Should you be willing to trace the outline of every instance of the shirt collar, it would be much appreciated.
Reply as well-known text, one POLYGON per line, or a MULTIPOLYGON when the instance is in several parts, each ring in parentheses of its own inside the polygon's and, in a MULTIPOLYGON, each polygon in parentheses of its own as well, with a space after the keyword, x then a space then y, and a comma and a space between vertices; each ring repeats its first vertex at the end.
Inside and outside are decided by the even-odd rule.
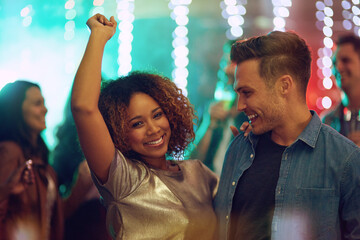
POLYGON ((322 124, 322 123, 319 117, 315 111, 311 110, 310 110, 312 117, 309 123, 299 136, 298 139, 309 145, 310 147, 315 148, 316 143, 319 135, 322 124))
MULTIPOLYGON (((311 110, 310 110, 312 117, 309 123, 304 130, 303 130, 294 143, 300 140, 302 141, 314 149, 319 135, 322 123, 319 117, 315 111, 311 110)), ((255 143, 259 140, 259 135, 256 135, 251 132, 250 133, 248 137, 250 142, 255 143)))

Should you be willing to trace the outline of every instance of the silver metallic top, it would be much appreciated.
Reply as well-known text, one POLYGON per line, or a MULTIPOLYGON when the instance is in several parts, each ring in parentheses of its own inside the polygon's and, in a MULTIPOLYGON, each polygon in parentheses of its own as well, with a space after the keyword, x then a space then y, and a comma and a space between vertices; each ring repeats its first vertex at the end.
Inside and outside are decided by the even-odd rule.
POLYGON ((107 208, 107 226, 110 233, 115 239, 213 239, 217 227, 216 218, 212 204, 218 185, 218 177, 202 163, 198 160, 172 161, 173 164, 178 164, 180 171, 174 172, 150 168, 140 161, 127 159, 117 150, 110 168, 108 182, 102 185, 92 174, 95 183, 107 208))

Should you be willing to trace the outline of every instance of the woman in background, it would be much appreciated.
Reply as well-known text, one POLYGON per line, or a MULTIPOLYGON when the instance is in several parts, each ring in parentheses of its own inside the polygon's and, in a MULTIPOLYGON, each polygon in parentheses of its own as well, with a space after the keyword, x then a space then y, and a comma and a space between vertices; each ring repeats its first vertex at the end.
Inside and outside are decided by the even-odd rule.
POLYGON ((48 163, 48 149, 40 134, 46 128, 45 117, 47 110, 44 104, 44 99, 38 85, 27 81, 19 81, 7 84, 0 92, 0 184, 1 188, 0 195, 0 239, 14 239, 23 238, 33 240, 43 239, 60 240, 63 238, 63 215, 61 199, 58 193, 56 173, 48 163), (9 179, 15 180, 13 176, 18 176, 17 182, 9 181, 9 179), (28 167, 24 168, 24 164, 28 161, 28 167))

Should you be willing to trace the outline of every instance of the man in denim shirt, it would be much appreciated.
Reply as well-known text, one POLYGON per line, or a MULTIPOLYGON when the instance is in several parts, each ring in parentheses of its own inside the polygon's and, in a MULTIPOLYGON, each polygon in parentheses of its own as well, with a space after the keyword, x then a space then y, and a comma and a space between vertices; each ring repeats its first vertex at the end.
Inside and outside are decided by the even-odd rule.
POLYGON ((360 149, 352 142, 327 125, 322 124, 317 114, 309 110, 306 103, 306 92, 311 70, 311 54, 304 40, 294 33, 274 31, 266 35, 235 43, 232 48, 231 58, 237 65, 234 87, 238 95, 238 110, 245 112, 251 122, 252 131, 247 137, 241 132, 231 143, 226 154, 218 192, 215 201, 215 209, 220 222, 219 239, 242 239, 246 240, 259 239, 321 239, 325 240, 338 239, 360 239, 360 149))

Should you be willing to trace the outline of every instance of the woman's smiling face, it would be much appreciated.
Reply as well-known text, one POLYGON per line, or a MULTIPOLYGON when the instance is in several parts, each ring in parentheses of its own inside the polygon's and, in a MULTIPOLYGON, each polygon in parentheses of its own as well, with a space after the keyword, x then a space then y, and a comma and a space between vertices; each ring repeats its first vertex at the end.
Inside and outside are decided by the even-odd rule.
POLYGON ((168 150, 168 146, 171 134, 171 130, 169 122, 165 114, 157 102, 153 98, 146 94, 142 93, 136 93, 131 97, 128 109, 129 123, 129 130, 128 134, 129 144, 132 150, 138 153, 142 159, 149 163, 160 160, 164 160, 168 150))

